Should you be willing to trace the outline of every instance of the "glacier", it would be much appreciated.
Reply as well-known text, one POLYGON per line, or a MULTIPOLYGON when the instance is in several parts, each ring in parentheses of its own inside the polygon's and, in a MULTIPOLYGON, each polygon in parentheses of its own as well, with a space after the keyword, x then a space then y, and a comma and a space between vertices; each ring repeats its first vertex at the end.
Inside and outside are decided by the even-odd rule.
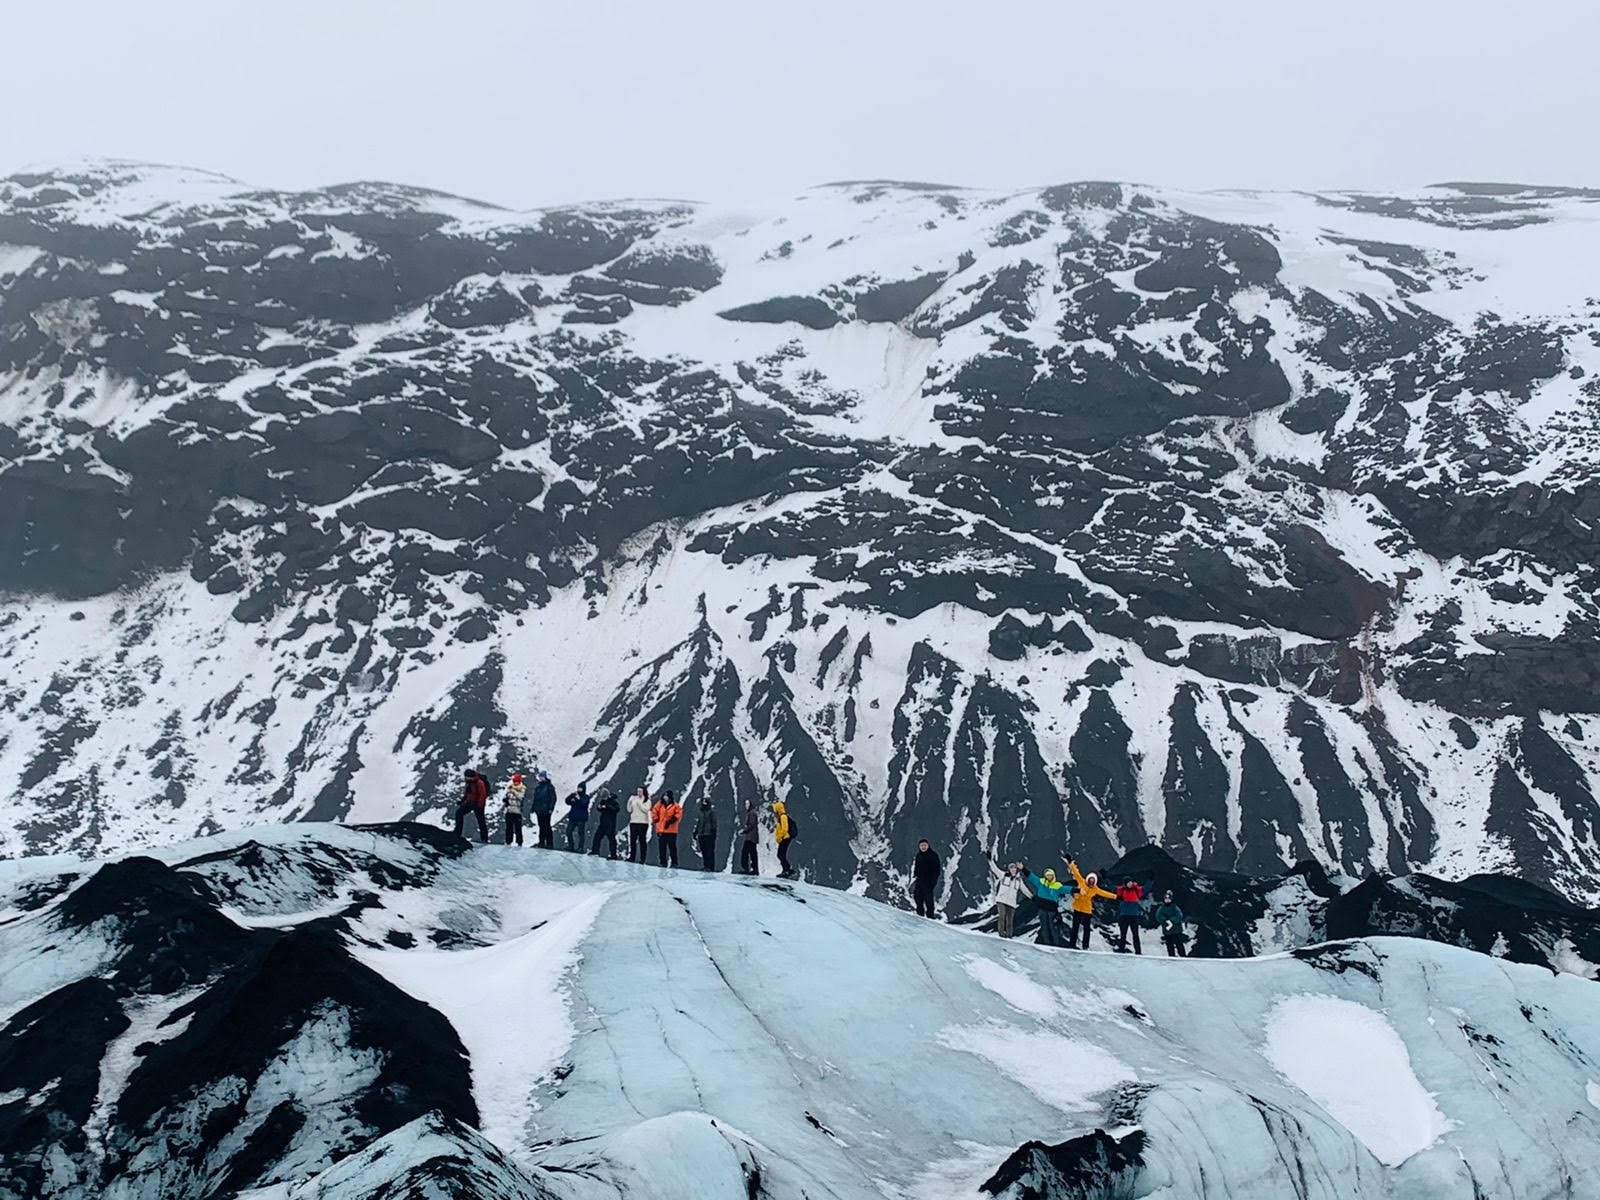
POLYGON ((508 1200, 597 1200, 602 1197, 865 1198, 910 1194, 934 1200, 1118 1198, 1578 1197, 1600 1195, 1600 989, 1578 976, 1419 939, 1382 937, 1313 944, 1250 959, 1173 959, 1051 949, 929 920, 837 889, 498 846, 476 848, 427 825, 343 826, 314 823, 238 830, 102 862, 54 855, 0 863, 0 1196, 46 1200, 235 1197, 257 1200, 389 1200, 471 1196, 508 1200))

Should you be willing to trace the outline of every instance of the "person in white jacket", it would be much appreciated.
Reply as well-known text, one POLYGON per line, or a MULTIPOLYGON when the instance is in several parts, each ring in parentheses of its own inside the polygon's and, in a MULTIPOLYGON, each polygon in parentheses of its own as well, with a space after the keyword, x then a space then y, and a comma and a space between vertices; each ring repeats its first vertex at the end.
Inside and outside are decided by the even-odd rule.
POLYGON ((628 803, 629 836, 628 843, 628 861, 633 862, 644 863, 650 819, 651 804, 646 788, 640 787, 635 790, 628 803))
POLYGON ((997 916, 997 931, 1002 938, 1014 937, 1014 920, 1016 911, 1027 891, 1018 868, 1008 867, 999 878, 996 886, 995 901, 997 916))

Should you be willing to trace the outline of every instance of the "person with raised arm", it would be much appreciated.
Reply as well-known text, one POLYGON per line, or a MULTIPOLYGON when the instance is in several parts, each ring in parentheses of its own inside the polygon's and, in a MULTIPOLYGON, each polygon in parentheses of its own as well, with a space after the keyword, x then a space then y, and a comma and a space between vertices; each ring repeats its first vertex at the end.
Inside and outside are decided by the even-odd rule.
POLYGON ((1079 870, 1074 859, 1069 859, 1068 867, 1076 886, 1072 899, 1072 927, 1068 943, 1070 947, 1077 948, 1079 930, 1082 929, 1082 949, 1089 949, 1094 898, 1117 899, 1116 894, 1099 887, 1097 874, 1090 872, 1086 878, 1079 870))

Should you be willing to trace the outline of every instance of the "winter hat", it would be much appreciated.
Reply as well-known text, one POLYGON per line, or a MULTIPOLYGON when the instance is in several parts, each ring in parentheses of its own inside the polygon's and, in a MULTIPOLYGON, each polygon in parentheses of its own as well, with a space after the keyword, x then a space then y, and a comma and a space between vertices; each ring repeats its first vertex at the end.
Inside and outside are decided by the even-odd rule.
POLYGON ((540 770, 537 772, 537 776, 541 781, 546 781, 550 778, 548 772, 544 770, 540 770))
POLYGON ((476 772, 471 769, 466 769, 465 774, 465 778, 470 780, 476 777, 476 772))
POLYGON ((521 774, 514 774, 512 778, 512 783, 517 784, 522 783, 523 777, 521 774))
POLYGON ((1042 878, 1047 882, 1054 882, 1056 878, 1055 873, 1052 869, 1047 869, 1042 878))
POLYGON ((1167 903, 1171 903, 1173 900, 1173 894, 1169 891, 1164 894, 1164 901, 1167 903))
POLYGON ((1085 882, 1090 886, 1094 886, 1098 884, 1098 877, 1097 873, 1090 872, 1085 878, 1085 882))

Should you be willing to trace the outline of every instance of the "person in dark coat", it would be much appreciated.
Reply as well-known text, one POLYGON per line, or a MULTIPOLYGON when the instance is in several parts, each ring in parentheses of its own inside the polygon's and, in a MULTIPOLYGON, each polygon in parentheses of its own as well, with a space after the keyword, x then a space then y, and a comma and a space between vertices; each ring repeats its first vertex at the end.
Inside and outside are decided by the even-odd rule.
POLYGON ((935 892, 942 869, 941 858, 932 850, 929 841, 922 839, 919 844, 913 867, 913 897, 918 915, 935 919, 935 892))
POLYGON ((759 874, 758 846, 759 842, 759 815, 756 803, 753 799, 748 801, 743 816, 743 835, 737 869, 739 873, 754 876, 759 874))
POLYGON ((463 835, 464 822, 469 814, 475 817, 480 833, 480 842, 487 845, 488 833, 485 813, 488 797, 488 781, 475 770, 467 769, 465 773, 465 787, 455 812, 455 832, 458 837, 463 835))
POLYGON ((598 857, 602 840, 607 841, 609 846, 608 858, 613 861, 618 857, 616 827, 621 805, 615 791, 606 791, 595 809, 596 817, 596 827, 590 853, 598 857))
POLYGON ((539 833, 537 845, 541 848, 553 848, 552 816, 557 802, 556 790, 547 772, 540 769, 537 773, 537 781, 533 790, 530 806, 538 822, 539 833))
POLYGON ((566 844, 568 851, 582 852, 585 831, 590 809, 590 799, 585 783, 580 783, 576 792, 565 800, 566 810, 566 844))
POLYGON ((695 823, 694 834, 705 871, 715 871, 716 864, 717 817, 709 797, 704 797, 700 802, 695 823))

